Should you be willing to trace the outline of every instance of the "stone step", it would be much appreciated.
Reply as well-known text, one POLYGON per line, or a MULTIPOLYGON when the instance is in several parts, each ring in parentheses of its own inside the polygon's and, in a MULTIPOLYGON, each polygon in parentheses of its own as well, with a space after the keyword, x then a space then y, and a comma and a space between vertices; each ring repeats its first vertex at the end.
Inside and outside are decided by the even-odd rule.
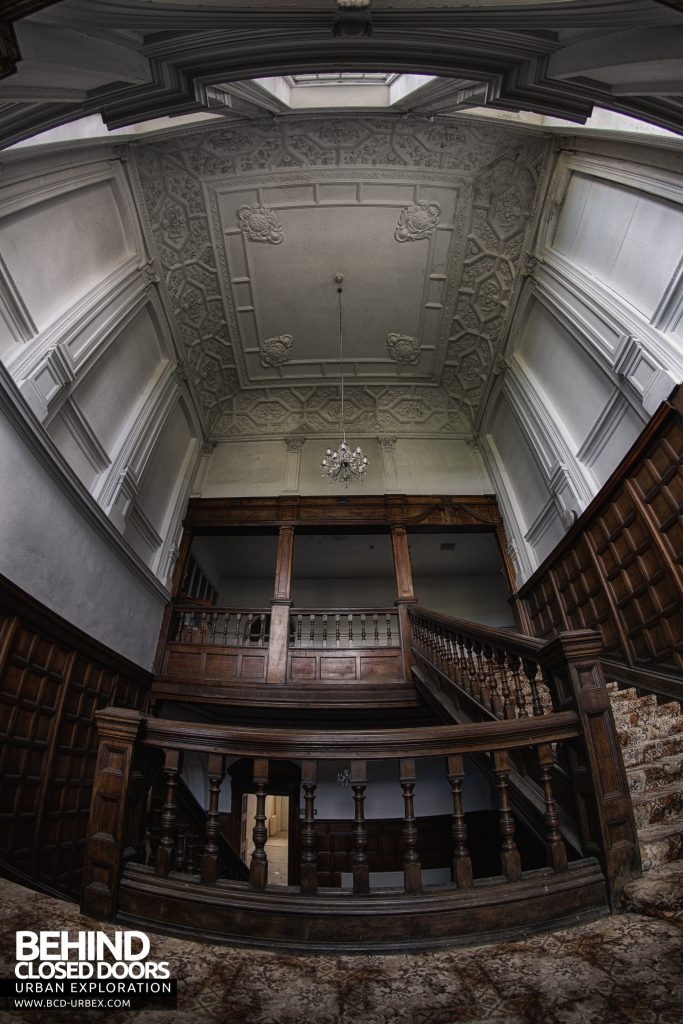
POLYGON ((683 758, 679 754, 626 769, 630 792, 633 796, 655 790, 660 786, 667 786, 683 779, 683 758))
POLYGON ((621 746, 624 747, 633 743, 639 744, 651 739, 661 739, 683 733, 683 718, 678 718, 663 716, 661 718, 621 729, 617 725, 617 733, 621 746))
POLYGON ((672 785, 664 786, 654 792, 642 793, 634 796, 632 800, 636 825, 639 831, 652 824, 661 823, 675 819, 683 815, 683 787, 679 782, 672 785))
POLYGON ((625 765, 627 769, 634 767, 656 762, 662 759, 676 756, 680 757, 683 753, 683 733, 676 733, 672 735, 667 735, 653 739, 646 739, 640 743, 633 742, 622 747, 622 753, 625 765))
POLYGON ((638 834, 643 870, 648 871, 655 867, 680 859, 683 855, 683 816, 676 819, 661 823, 649 825, 639 830, 638 834))

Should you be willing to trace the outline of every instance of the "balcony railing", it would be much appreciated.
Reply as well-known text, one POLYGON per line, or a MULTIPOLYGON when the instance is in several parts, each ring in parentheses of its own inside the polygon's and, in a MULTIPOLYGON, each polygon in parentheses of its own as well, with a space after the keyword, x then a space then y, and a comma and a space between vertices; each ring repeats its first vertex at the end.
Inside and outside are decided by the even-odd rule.
POLYGON ((457 937, 563 922, 619 904, 621 889, 640 867, 632 809, 599 660, 601 637, 590 631, 563 634, 547 644, 413 608, 411 615, 416 670, 436 689, 480 713, 483 720, 428 727, 362 730, 268 729, 191 724, 149 718, 135 712, 110 708, 98 713, 100 748, 94 788, 83 909, 91 914, 170 929, 190 927, 209 938, 298 948, 363 949, 443 944, 457 937), (350 892, 320 888, 316 839, 316 797, 319 763, 332 760, 346 762, 350 784, 349 807, 353 838, 350 892), (397 761, 396 783, 403 801, 403 886, 378 891, 371 886, 365 808, 370 762, 397 761), (442 756, 452 796, 450 885, 425 886, 415 806, 420 758, 442 756), (222 879, 216 838, 220 793, 228 761, 249 759, 256 805, 248 883, 222 879), (279 760, 299 774, 303 812, 300 841, 300 886, 269 886, 265 800, 279 760), (484 878, 470 844, 462 799, 468 757, 481 760, 498 793, 499 870, 484 878), (201 855, 188 859, 177 835, 176 787, 187 751, 206 755, 210 798, 201 855), (526 866, 516 839, 513 780, 522 757, 539 794, 539 825, 547 855, 546 868, 526 866), (163 751, 166 792, 153 856, 143 853, 145 828, 144 765, 151 752, 163 751), (578 859, 568 858, 566 836, 578 843, 578 859), (557 792, 564 772, 570 783, 557 792))

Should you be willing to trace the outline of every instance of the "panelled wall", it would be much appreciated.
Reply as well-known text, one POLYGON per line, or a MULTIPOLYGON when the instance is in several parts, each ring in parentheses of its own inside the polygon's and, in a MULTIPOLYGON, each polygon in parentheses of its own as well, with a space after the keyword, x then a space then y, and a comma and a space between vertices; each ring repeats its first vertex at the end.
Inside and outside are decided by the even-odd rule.
MULTIPOLYGON (((159 617, 173 564, 185 504, 201 448, 201 432, 184 374, 179 372, 171 328, 149 263, 127 179, 125 161, 109 147, 83 145, 39 155, 29 152, 3 154, 0 200, 0 355, 9 376, 2 377, 6 403, 21 417, 16 389, 34 416, 25 411, 26 431, 33 425, 58 455, 52 477, 68 477, 76 506, 90 505, 91 516, 102 512, 112 527, 106 539, 112 555, 103 558, 94 551, 61 580, 61 590, 83 592, 102 606, 107 601, 101 585, 114 571, 110 562, 135 563, 134 575, 148 569, 148 590, 154 594, 155 612, 159 617)), ((53 518, 64 514, 48 489, 38 490, 10 512, 25 533, 52 550, 40 506, 50 507, 53 518)), ((21 567, 3 566, 9 575, 56 610, 66 610, 30 559, 21 567)), ((94 635, 132 657, 140 658, 140 646, 148 645, 141 662, 149 664, 154 639, 146 598, 129 610, 145 624, 137 646, 118 645, 113 637, 94 630, 94 635)), ((93 633, 93 623, 75 608, 74 624, 93 633)), ((111 616, 120 616, 112 594, 111 616)), ((0 526, 8 540, 10 520, 0 526)), ((129 599, 135 604, 134 586, 129 599)))
POLYGON ((568 527, 599 490, 662 400, 683 377, 683 177, 677 152, 574 138, 560 144, 533 253, 529 255, 504 358, 481 427, 481 450, 503 512, 519 579, 526 579, 562 538, 568 527))
POLYGON ((98 644, 0 577, 0 863, 3 873, 21 879, 30 878, 41 887, 78 900, 79 896, 92 787, 98 748, 95 711, 110 704, 146 711, 152 678, 131 663, 98 644))

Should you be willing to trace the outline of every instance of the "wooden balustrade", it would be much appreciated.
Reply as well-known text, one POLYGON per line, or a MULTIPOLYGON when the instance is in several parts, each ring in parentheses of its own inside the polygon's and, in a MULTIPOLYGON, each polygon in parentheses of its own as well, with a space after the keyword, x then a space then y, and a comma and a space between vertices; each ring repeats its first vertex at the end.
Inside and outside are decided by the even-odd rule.
POLYGON ((174 610, 168 642, 189 645, 203 645, 231 647, 263 647, 268 645, 270 622, 270 609, 198 608, 194 606, 177 605, 174 610))
POLYGON ((396 608, 332 608, 328 609, 292 608, 290 614, 290 647, 399 647, 400 643, 398 612, 396 608))
MULTIPOLYGON (((572 707, 581 719, 581 740, 567 744, 566 759, 577 804, 577 815, 584 848, 594 850, 602 859, 613 905, 618 905, 625 879, 640 871, 640 857, 629 790, 601 665, 602 637, 597 631, 585 630, 563 633, 545 643, 535 638, 487 627, 415 607, 409 610, 412 626, 412 649, 422 692, 441 709, 466 707, 465 718, 478 709, 485 720, 517 722, 556 720, 557 713, 572 707), (448 705, 439 702, 445 695, 448 705)), ((559 830, 552 780, 556 760, 543 743, 535 751, 544 807, 549 857, 556 872, 566 868, 566 852, 559 830)), ((507 878, 519 878, 519 867, 509 809, 509 779, 511 767, 502 748, 491 748, 501 811, 501 833, 504 840, 502 862, 507 878)), ((451 769, 452 785, 458 774, 451 769)))

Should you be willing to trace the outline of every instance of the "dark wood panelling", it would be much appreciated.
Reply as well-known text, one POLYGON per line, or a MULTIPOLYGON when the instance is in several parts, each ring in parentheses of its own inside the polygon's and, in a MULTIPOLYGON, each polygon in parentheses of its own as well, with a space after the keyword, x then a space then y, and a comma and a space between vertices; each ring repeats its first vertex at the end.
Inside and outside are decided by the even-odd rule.
POLYGON ((336 650, 304 649, 300 648, 290 651, 287 679, 293 683, 324 679, 331 680, 388 680, 395 681, 401 678, 403 673, 400 649, 370 648, 336 650))
POLYGON ((683 388, 679 388, 661 408, 621 464, 561 543, 519 591, 535 635, 546 638, 562 630, 593 628, 602 631, 607 656, 637 670, 653 669, 661 673, 683 673, 683 475, 683 388))
POLYGON ((79 897, 93 779, 98 749, 95 710, 110 705, 147 709, 152 676, 90 638, 0 576, 0 858, 8 865, 47 889, 79 897))

